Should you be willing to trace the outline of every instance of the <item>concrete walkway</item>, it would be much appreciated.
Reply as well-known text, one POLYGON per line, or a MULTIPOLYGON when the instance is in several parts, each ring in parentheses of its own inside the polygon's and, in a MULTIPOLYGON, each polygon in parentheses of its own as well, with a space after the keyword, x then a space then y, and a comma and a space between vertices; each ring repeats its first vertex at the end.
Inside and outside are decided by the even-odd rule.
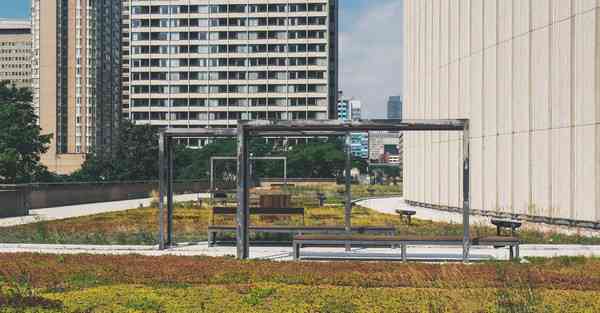
MULTIPOLYGON (((235 256, 236 248, 232 246, 226 246, 208 247, 207 241, 190 244, 181 244, 177 247, 161 251, 156 246, 88 245, 21 244, 0 244, 0 253, 33 253, 56 254, 79 254, 122 255, 132 254, 150 256, 164 256, 168 255, 183 256, 210 256, 214 257, 235 256)), ((355 248, 350 252, 345 252, 343 248, 302 248, 302 258, 318 260, 326 259, 341 260, 400 260, 400 250, 385 248, 355 248)), ((600 257, 600 246, 564 245, 521 245, 521 257, 593 256, 600 257)), ((416 247, 408 247, 408 259, 415 261, 460 261, 462 254, 461 247, 436 247, 420 246, 416 247)), ((283 261, 292 260, 292 247, 283 247, 259 246, 250 248, 250 258, 283 261)), ((472 247, 471 252, 471 261, 492 260, 508 260, 508 249, 494 249, 490 247, 472 247)))
MULTIPOLYGON (((357 204, 383 213, 394 214, 397 209, 408 209, 416 211, 415 218, 440 222, 445 222, 457 224, 462 224, 462 214, 453 212, 449 212, 427 208, 410 206, 405 202, 403 198, 397 197, 387 198, 371 199, 360 201, 357 204)), ((569 235, 576 235, 592 237, 596 236, 600 237, 600 230, 571 227, 556 225, 550 225, 527 222, 523 222, 521 229, 533 230, 534 231, 559 233, 569 235)), ((470 216, 471 225, 496 227, 491 224, 491 218, 482 216, 472 215, 470 216)))
MULTIPOLYGON (((48 208, 31 210, 29 216, 9 218, 0 218, 0 227, 15 226, 43 221, 56 220, 84 216, 102 213, 122 211, 138 208, 142 206, 148 207, 153 199, 151 198, 142 199, 109 202, 85 204, 48 208)), ((200 194, 188 194, 190 195, 178 195, 173 198, 177 201, 189 201, 196 200, 200 194)), ((205 193, 200 195, 200 197, 206 197, 205 193)))

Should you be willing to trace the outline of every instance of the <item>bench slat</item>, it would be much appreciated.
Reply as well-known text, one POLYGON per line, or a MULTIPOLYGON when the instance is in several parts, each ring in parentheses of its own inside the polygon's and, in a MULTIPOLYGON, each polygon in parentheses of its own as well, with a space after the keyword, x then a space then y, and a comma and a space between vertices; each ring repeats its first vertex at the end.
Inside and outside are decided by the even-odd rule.
MULTIPOLYGON (((302 208, 270 208, 250 207, 250 215, 304 215, 306 209, 302 208)), ((224 215, 235 215, 237 212, 237 207, 214 207, 212 211, 213 214, 224 215)))

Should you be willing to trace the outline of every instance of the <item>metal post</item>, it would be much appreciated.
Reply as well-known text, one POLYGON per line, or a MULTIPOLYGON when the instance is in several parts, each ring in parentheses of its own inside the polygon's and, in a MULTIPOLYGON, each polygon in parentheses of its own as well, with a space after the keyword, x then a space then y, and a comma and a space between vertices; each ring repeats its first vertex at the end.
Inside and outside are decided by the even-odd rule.
POLYGON ((284 186, 288 187, 287 186, 287 158, 285 158, 284 160, 283 158, 284 164, 284 186))
MULTIPOLYGON (((352 159, 351 140, 351 134, 348 132, 346 135, 346 152, 345 175, 345 193, 346 197, 345 206, 345 231, 347 235, 351 235, 351 219, 352 205, 351 182, 351 163, 352 159)), ((349 244, 346 244, 345 247, 346 251, 350 251, 351 248, 349 244)))
POLYGON ((469 145, 469 121, 465 120, 463 135, 463 224, 464 228, 463 247, 463 261, 467 263, 469 259, 470 239, 470 196, 469 192, 470 188, 470 168, 469 145))
POLYGON ((166 139, 167 167, 167 206, 167 238, 166 243, 167 247, 172 246, 173 244, 173 213, 174 209, 173 200, 173 195, 174 191, 173 189, 174 171, 173 167, 174 151, 173 138, 169 137, 166 139))
POLYGON ((164 231, 164 201, 165 179, 165 168, 164 164, 165 158, 165 134, 161 132, 159 136, 159 205, 159 237, 158 235, 159 243, 159 249, 162 250, 165 248, 164 231))
POLYGON ((209 185, 211 192, 215 190, 214 187, 214 174, 213 172, 214 160, 211 156, 210 161, 210 183, 209 185))
POLYGON ((238 195, 237 224, 236 230, 237 238, 236 237, 237 255, 237 259, 247 259, 249 256, 249 241, 248 237, 249 221, 248 188, 248 158, 247 135, 242 125, 238 125, 238 149, 237 153, 238 161, 238 187, 237 191, 238 195))

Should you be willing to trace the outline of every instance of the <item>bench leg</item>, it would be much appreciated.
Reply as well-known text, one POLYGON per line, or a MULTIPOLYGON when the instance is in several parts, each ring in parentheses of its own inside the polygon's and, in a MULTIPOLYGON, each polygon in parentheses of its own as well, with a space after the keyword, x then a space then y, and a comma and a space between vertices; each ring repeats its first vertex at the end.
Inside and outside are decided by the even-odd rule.
POLYGON ((345 245, 345 250, 346 252, 350 252, 351 250, 351 246, 350 242, 346 242, 345 245))
POLYGON ((515 259, 518 260, 520 259, 520 247, 517 243, 517 245, 515 245, 515 259))
POLYGON ((214 246, 216 242, 215 238, 216 236, 214 232, 209 231, 208 234, 208 245, 209 247, 213 247, 214 246))
POLYGON ((295 260, 299 260, 300 258, 300 244, 295 242, 293 244, 293 259, 295 260))
POLYGON ((510 245, 509 248, 509 259, 511 262, 514 258, 514 246, 510 245))
POLYGON ((406 244, 401 244, 401 257, 403 262, 407 262, 407 253, 406 244))

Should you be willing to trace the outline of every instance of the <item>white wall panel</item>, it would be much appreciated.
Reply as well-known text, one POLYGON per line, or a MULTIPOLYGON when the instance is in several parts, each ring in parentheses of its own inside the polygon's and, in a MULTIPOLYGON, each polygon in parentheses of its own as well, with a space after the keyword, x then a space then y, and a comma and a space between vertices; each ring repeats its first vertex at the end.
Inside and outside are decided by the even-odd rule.
POLYGON ((509 0, 499 0, 498 3, 498 37, 499 42, 507 41, 513 37, 513 1, 509 0))
POLYGON ((465 58, 460 60, 460 85, 459 100, 460 98, 459 104, 461 117, 466 118, 470 117, 470 59, 465 58))
POLYGON ((482 165, 483 157, 482 153, 483 151, 482 142, 482 138, 473 138, 470 143, 471 179, 471 194, 470 192, 471 200, 471 208, 475 210, 481 210, 483 207, 483 188, 482 165))
POLYGON ((498 17, 498 5, 497 0, 484 0, 484 48, 488 48, 497 44, 498 17))
POLYGON ((440 64, 441 66, 449 63, 449 35, 450 37, 449 30, 449 0, 440 0, 440 64))
POLYGON ((471 0, 459 0, 460 12, 460 56, 463 57, 470 55, 470 26, 471 16, 470 12, 471 8, 470 6, 471 0))
POLYGON ((532 110, 532 129, 548 129, 550 126, 550 93, 549 89, 550 85, 550 30, 548 27, 536 30, 531 33, 531 38, 532 42, 531 47, 532 51, 531 66, 531 84, 532 88, 531 92, 532 110))
POLYGON ((511 197, 512 185, 511 177, 512 173, 511 169, 512 167, 512 135, 499 135, 497 141, 498 145, 497 152, 497 160, 498 172, 497 184, 498 196, 497 194, 498 202, 498 207, 501 211, 508 212, 512 212, 512 201, 511 197))
POLYGON ((574 97, 575 125, 588 125, 595 122, 596 116, 595 87, 596 87, 595 76, 596 69, 592 64, 599 62, 596 58, 596 36, 595 32, 596 28, 595 22, 596 16, 596 12, 587 12, 581 15, 576 15, 574 19, 575 23, 575 48, 574 52, 575 56, 575 71, 574 84, 575 92, 574 97))
POLYGON ((513 0, 513 36, 516 37, 524 34, 530 31, 530 0, 513 0))
POLYGON ((513 83, 512 78, 512 41, 507 41, 502 43, 498 47, 498 74, 497 89, 498 87, 497 96, 497 129, 499 134, 507 134, 512 132, 512 87, 513 83))
POLYGON ((571 128, 556 128, 551 131, 552 139, 552 186, 553 190, 552 199, 552 207, 555 213, 555 217, 566 218, 572 218, 571 213, 572 184, 571 183, 572 172, 571 143, 571 128))
POLYGON ((530 130, 530 109, 529 80, 529 65, 530 61, 529 48, 529 35, 526 35, 515 38, 513 44, 513 105, 512 109, 513 117, 513 130, 516 132, 525 132, 530 130))
POLYGON ((571 64, 572 60, 571 53, 571 20, 567 20, 552 25, 552 41, 551 64, 552 68, 551 79, 551 93, 552 127, 569 127, 571 124, 571 92, 572 88, 571 73, 571 64))
POLYGON ((574 206, 576 209, 576 214, 575 219, 582 220, 596 220, 596 197, 597 197, 595 185, 596 181, 594 174, 596 158, 595 136, 596 126, 582 126, 574 128, 575 134, 575 185, 574 206))
POLYGON ((577 14, 585 12, 590 10, 598 6, 597 1, 598 0, 573 0, 574 2, 574 14, 577 14))
POLYGON ((483 0, 471 0, 471 6, 470 10, 471 18, 471 30, 470 39, 471 49, 471 53, 480 52, 483 48, 483 0))
POLYGON ((470 61, 470 118, 471 120, 470 129, 472 137, 481 137, 483 128, 482 121, 482 112, 483 100, 482 96, 483 80, 483 57, 481 53, 478 53, 471 56, 470 61))
POLYGON ((532 171, 532 199, 531 208, 534 215, 549 216, 552 207, 551 200, 551 177, 550 173, 551 165, 550 135, 550 131, 546 130, 532 132, 531 136, 532 152, 531 173, 532 171))
POLYGON ((498 210, 497 195, 497 136, 485 136, 483 143, 483 158, 484 156, 483 165, 484 203, 484 209, 490 211, 494 211, 498 210))
POLYGON ((449 5, 450 14, 449 15, 449 46, 449 62, 455 62, 459 58, 460 40, 460 6, 459 2, 463 0, 450 0, 449 5))
POLYGON ((512 151, 513 155, 512 181, 513 207, 516 213, 523 214, 529 214, 530 194, 529 153, 529 133, 518 133, 513 136, 513 147, 512 151))
POLYGON ((572 1, 556 0, 552 0, 552 16, 553 22, 556 22, 561 21, 567 19, 571 15, 572 1))
POLYGON ((497 51, 495 46, 484 50, 484 86, 483 107, 482 111, 483 119, 483 132, 484 136, 495 136, 497 133, 497 98, 498 100, 497 91, 497 51))
MULTIPOLYGON (((550 23, 550 15, 551 13, 550 8, 550 4, 551 0, 531 0, 531 7, 532 7, 531 11, 532 19, 531 23, 534 30, 548 26, 550 23)), ((569 2, 563 0, 561 2, 569 2)))

